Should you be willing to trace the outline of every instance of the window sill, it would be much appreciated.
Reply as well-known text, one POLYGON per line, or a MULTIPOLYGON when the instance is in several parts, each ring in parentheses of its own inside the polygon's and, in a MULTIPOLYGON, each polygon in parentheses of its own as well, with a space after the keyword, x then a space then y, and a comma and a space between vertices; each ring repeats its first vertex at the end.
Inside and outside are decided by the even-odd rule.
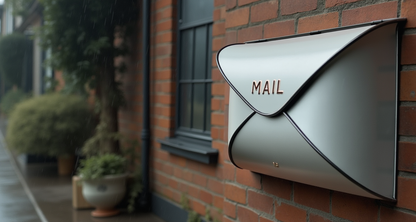
POLYGON ((211 148, 211 146, 206 143, 202 143, 181 138, 166 138, 162 140, 158 140, 161 144, 161 148, 172 154, 178 155, 189 159, 208 164, 217 163, 218 155, 218 150, 211 148))

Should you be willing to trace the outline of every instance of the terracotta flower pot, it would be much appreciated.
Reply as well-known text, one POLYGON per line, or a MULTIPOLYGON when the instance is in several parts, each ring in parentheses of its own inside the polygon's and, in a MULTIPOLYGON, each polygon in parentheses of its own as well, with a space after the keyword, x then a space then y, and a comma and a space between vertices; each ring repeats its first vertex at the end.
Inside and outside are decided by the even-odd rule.
POLYGON ((57 157, 58 163, 58 174, 61 176, 65 176, 72 175, 74 169, 75 161, 75 156, 73 155, 67 155, 63 156, 59 156, 57 157))
POLYGON ((127 174, 120 175, 114 175, 106 176, 102 179, 88 180, 83 180, 83 187, 82 192, 85 199, 88 202, 97 209, 91 213, 92 216, 97 217, 106 217, 113 216, 119 213, 119 210, 113 208, 122 200, 124 196, 126 191, 126 180, 127 174))

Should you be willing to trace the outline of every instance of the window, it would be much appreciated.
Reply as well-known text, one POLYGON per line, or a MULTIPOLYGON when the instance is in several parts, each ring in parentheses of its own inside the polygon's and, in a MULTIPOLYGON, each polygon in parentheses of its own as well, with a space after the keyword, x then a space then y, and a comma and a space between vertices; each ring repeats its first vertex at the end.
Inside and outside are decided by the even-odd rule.
POLYGON ((161 141, 162 148, 172 153, 202 162, 209 163, 216 162, 218 151, 211 148, 211 139, 210 135, 211 127, 211 94, 212 32, 212 28, 213 0, 180 0, 179 5, 178 38, 177 45, 178 43, 177 83, 176 122, 175 137, 161 141))

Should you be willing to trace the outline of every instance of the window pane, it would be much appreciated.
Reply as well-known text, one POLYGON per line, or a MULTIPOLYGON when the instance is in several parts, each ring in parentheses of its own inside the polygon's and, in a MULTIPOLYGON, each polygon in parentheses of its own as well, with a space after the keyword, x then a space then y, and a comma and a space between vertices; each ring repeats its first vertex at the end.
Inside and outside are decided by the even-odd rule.
POLYGON ((193 124, 192 128, 195 129, 204 130, 204 120, 205 100, 205 89, 204 84, 193 84, 193 124))
POLYGON ((182 0, 182 4, 181 17, 183 23, 194 22, 199 20, 208 19, 212 19, 212 17, 214 5, 212 0, 182 0))
POLYGON ((206 70, 207 64, 207 44, 208 46, 207 39, 207 26, 204 25, 199 27, 195 29, 195 44, 194 65, 194 79, 205 79, 207 68, 206 70))
POLYGON ((185 79, 190 79, 192 78, 192 74, 193 54, 193 33, 194 33, 193 29, 187 29, 189 30, 182 31, 181 34, 181 50, 180 77, 182 80, 185 79))
POLYGON ((206 99, 205 114, 205 131, 210 131, 211 129, 211 95, 211 83, 207 83, 206 86, 206 99))
POLYGON ((212 38, 211 40, 212 32, 212 23, 208 25, 208 40, 207 55, 207 68, 206 79, 211 79, 212 55, 212 38))
POLYGON ((184 127, 189 128, 191 127, 191 109, 192 103, 191 105, 192 99, 191 84, 180 84, 180 106, 179 115, 180 123, 180 127, 184 127))

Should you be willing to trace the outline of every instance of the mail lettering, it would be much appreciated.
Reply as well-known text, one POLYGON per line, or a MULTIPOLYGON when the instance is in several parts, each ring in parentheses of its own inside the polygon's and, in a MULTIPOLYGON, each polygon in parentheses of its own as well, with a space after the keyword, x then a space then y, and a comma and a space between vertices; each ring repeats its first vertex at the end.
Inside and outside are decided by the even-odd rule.
POLYGON ((262 82, 260 79, 258 82, 255 80, 253 80, 252 85, 252 93, 253 95, 256 90, 260 96, 261 93, 262 94, 264 95, 266 92, 268 95, 273 94, 283 94, 283 90, 280 89, 280 84, 281 80, 279 79, 278 78, 277 83, 275 79, 270 84, 270 80, 266 80, 263 87, 262 86, 262 82))

